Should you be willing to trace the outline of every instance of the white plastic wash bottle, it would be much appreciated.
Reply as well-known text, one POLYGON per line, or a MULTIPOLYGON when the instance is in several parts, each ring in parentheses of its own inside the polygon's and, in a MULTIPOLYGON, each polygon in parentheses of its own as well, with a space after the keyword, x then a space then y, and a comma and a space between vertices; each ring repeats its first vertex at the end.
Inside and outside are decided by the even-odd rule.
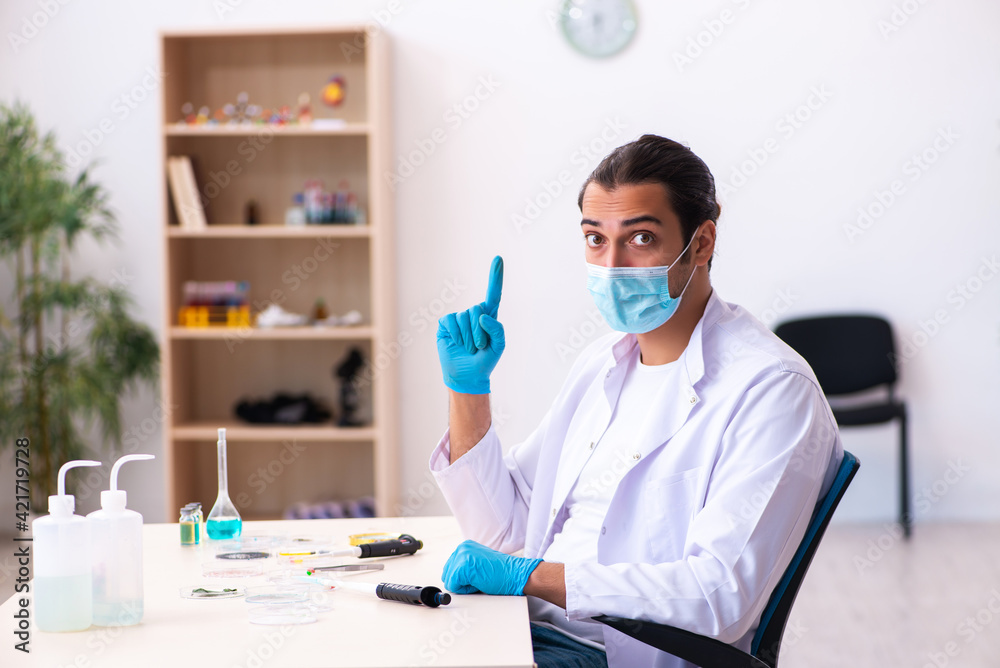
POLYGON ((58 473, 58 494, 49 498, 49 515, 33 520, 32 529, 35 557, 34 600, 35 620, 39 630, 53 632, 81 631, 90 627, 92 622, 92 596, 89 523, 86 518, 75 514, 75 496, 65 494, 65 475, 70 468, 82 466, 101 466, 100 462, 89 460, 75 460, 63 464, 58 473))
POLYGON ((93 623, 98 626, 125 626, 137 624, 142 620, 144 609, 142 559, 142 533, 143 517, 137 512, 126 509, 127 492, 118 489, 117 481, 120 468, 125 462, 153 459, 153 455, 138 454, 121 457, 114 465, 110 477, 110 489, 101 492, 101 509, 86 516, 91 528, 93 601, 93 623))

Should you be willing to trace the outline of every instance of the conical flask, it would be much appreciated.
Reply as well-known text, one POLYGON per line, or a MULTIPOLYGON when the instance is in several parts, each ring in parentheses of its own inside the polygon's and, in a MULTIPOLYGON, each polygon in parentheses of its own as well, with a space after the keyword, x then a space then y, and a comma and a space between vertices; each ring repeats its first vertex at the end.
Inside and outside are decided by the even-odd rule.
POLYGON ((240 536, 242 528, 242 520, 236 508, 230 499, 228 491, 226 430, 221 427, 218 431, 217 451, 218 455, 218 473, 219 489, 217 499, 206 521, 206 530, 210 539, 230 539, 240 536))

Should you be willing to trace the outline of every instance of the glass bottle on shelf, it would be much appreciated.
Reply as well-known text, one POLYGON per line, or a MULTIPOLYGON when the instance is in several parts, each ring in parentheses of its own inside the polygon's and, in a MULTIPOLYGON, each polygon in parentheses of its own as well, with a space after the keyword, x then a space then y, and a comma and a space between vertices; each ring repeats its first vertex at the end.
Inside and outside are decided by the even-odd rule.
POLYGON ((218 475, 219 487, 218 496, 214 505, 207 518, 206 529, 209 539, 228 539, 237 537, 241 534, 242 520, 228 493, 226 431, 223 427, 218 432, 217 452, 218 456, 218 475))

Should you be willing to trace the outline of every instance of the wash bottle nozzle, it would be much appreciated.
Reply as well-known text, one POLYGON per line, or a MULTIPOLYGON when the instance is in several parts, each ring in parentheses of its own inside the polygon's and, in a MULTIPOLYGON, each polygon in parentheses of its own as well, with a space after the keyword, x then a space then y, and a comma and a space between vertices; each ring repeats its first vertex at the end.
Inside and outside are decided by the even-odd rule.
POLYGON ((66 516, 73 515, 75 511, 75 496, 66 494, 65 477, 68 470, 75 467, 85 467, 100 466, 102 462, 91 460, 75 460, 64 463, 59 469, 57 483, 57 495, 48 496, 49 504, 48 508, 51 515, 66 516))
POLYGON ((122 464, 131 461, 146 460, 155 459, 154 455, 146 454, 135 454, 121 457, 115 463, 112 468, 110 476, 110 489, 101 492, 101 507, 106 510, 121 511, 125 509, 127 501, 127 496, 125 490, 119 490, 117 484, 118 474, 122 464))

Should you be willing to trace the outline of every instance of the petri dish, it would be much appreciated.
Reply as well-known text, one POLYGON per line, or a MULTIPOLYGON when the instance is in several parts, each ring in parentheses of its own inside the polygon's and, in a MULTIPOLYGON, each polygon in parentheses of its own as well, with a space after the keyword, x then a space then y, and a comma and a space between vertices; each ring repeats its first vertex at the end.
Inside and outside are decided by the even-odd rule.
POLYGON ((224 599, 241 597, 245 595, 245 588, 237 585, 221 583, 200 583, 202 584, 184 586, 179 588, 179 593, 182 598, 191 599, 224 599))
POLYGON ((239 537, 219 542, 216 546, 219 552, 255 551, 272 552, 279 546, 286 542, 286 537, 278 535, 244 535, 239 537))
POLYGON ((279 555, 308 555, 315 554, 334 549, 335 545, 333 540, 329 537, 307 536, 297 536, 282 541, 276 548, 279 555))
POLYGON ((285 546, 296 546, 304 549, 308 547, 332 545, 333 541, 330 537, 326 536, 303 534, 293 535, 286 539, 285 546))
POLYGON ((299 578, 308 577, 304 568, 279 568, 265 572, 265 577, 268 583, 289 585, 298 584, 304 584, 305 582, 299 578))
POLYGON ((265 605, 283 605, 306 602, 309 598, 307 589, 303 586, 270 584, 247 587, 245 601, 250 604, 265 605))
POLYGON ((255 605, 247 606, 250 623, 264 625, 290 625, 314 623, 317 619, 315 613, 305 606, 300 604, 291 604, 289 605, 255 605))
POLYGON ((293 582, 294 577, 305 575, 304 569, 277 568, 279 569, 272 569, 265 572, 265 577, 268 582, 277 584, 282 583, 289 583, 293 582))
POLYGON ((250 561, 262 559, 267 559, 272 556, 272 552, 263 550, 253 549, 226 549, 224 548, 217 551, 215 555, 215 559, 222 559, 230 561, 250 561))
POLYGON ((319 613, 331 611, 333 608, 332 602, 333 598, 333 588, 327 588, 322 590, 314 589, 307 590, 308 599, 304 604, 312 613, 319 613))
POLYGON ((267 580, 276 586, 288 591, 301 591, 306 595, 307 599, 301 602, 314 612, 326 612, 332 610, 332 593, 335 589, 333 585, 312 581, 312 578, 304 577, 297 571, 273 571, 266 574, 267 580))
POLYGON ((260 561, 233 561, 221 559, 215 559, 202 563, 202 575, 208 578, 246 578, 258 576, 263 573, 263 563, 260 561))
POLYGON ((278 534, 251 534, 244 533, 240 537, 231 539, 227 543, 242 545, 245 548, 252 548, 265 549, 272 548, 286 541, 286 536, 278 534))

